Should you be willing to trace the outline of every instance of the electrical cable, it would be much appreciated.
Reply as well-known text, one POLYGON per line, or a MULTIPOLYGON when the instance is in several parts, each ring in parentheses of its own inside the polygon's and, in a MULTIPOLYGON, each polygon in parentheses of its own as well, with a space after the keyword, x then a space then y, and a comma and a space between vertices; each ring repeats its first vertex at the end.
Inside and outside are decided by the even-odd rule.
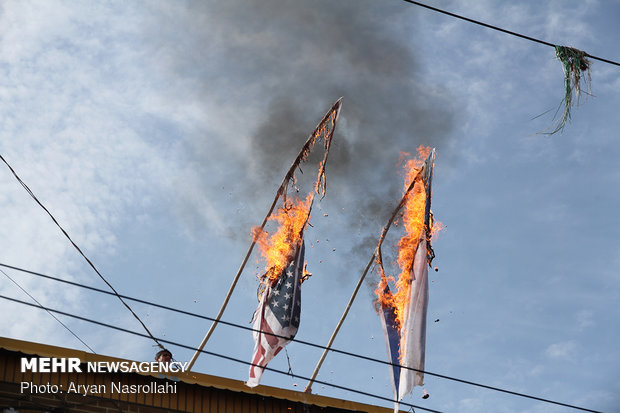
MULTIPOLYGON (((390 362, 338 349, 330 348, 332 352, 368 361, 418 372, 432 376, 456 382, 512 395, 547 403, 580 410, 594 412, 590 410, 576 406, 552 400, 530 395, 466 380, 405 366, 394 364, 390 362)), ((97 288, 66 280, 5 264, 0 263, 0 266, 18 271, 83 288, 110 295, 114 295, 111 292, 97 288)), ((125 299, 170 311, 206 320, 214 322, 214 318, 167 306, 128 296, 121 296, 125 299)), ((324 350, 325 346, 294 338, 286 337, 271 333, 263 332, 265 334, 293 341, 305 345, 324 350)), ((220 321, 221 324, 254 332, 259 332, 251 327, 225 321, 220 321)))
MULTIPOLYGON (((77 339, 93 353, 98 354, 94 350, 66 325, 52 313, 49 311, 46 312, 51 316, 67 330, 77 339)), ((43 305, 18 283, 5 272, 4 270, 0 269, 0 273, 1 272, 11 281, 27 295, 34 301, 41 306, 43 305)))
POLYGON ((74 247, 97 274, 108 286, 125 306, 139 322, 148 334, 162 350, 165 348, 158 342, 144 323, 125 301, 121 297, 111 284, 107 281, 91 261, 82 251, 47 208, 42 204, 32 191, 18 175, 4 157, 0 154, 0 158, 7 166, 17 180, 28 193, 47 214, 49 215, 52 220, 74 247))
MULTIPOLYGON (((412 0, 402 0, 402 1, 453 17, 459 19, 501 32, 538 43, 555 48, 557 45, 532 37, 528 36, 492 25, 466 17, 441 9, 422 3, 412 0)), ((613 65, 620 66, 620 63, 592 55, 586 52, 584 52, 586 56, 599 61, 613 65)))
MULTIPOLYGON (((0 298, 33 307, 63 315, 108 328, 145 338, 151 338, 150 336, 120 327, 61 311, 9 297, 0 294, 0 298)), ((195 347, 162 338, 158 338, 159 341, 182 348, 189 350, 196 351, 209 355, 249 366, 258 366, 250 362, 221 354, 204 350, 200 350, 195 347)), ((381 400, 391 402, 395 402, 393 399, 375 394, 327 382, 315 380, 319 384, 332 387, 341 390, 348 391, 381 400)), ((263 367, 265 371, 270 371, 284 375, 291 376, 303 380, 309 380, 309 378, 294 373, 267 367, 263 367)), ((434 413, 443 413, 435 410, 400 401, 401 405, 427 411, 434 413)), ((603 413, 590 410, 588 411, 596 413, 603 413)))

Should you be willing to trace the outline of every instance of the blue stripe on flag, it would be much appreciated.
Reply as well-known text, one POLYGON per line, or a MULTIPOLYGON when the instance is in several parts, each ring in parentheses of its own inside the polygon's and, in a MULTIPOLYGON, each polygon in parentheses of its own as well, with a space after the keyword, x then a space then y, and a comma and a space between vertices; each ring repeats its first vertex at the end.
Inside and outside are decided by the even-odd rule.
MULTIPOLYGON (((400 374, 399 359, 399 354, 400 332, 396 324, 396 317, 394 308, 391 306, 387 306, 381 305, 381 320, 385 336, 389 361, 395 366, 390 366, 391 375, 395 397, 396 398, 399 393, 400 374)), ((390 288, 386 286, 384 293, 388 293, 390 288)))

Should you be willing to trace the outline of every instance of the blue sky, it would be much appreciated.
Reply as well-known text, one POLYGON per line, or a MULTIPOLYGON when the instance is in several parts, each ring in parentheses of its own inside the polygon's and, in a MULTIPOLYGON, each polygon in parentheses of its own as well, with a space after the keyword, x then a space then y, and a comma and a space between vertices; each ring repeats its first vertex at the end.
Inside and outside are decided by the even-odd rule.
MULTIPOLYGON (((553 49, 440 15, 399 1, 305 1, 264 0, 253 2, 5 2, 0 12, 0 151, 119 292, 211 316, 215 315, 247 249, 251 227, 261 221, 284 174, 307 135, 337 97, 345 98, 328 165, 328 195, 315 208, 308 234, 307 267, 314 275, 303 287, 302 321, 297 338, 325 345, 400 193, 403 180, 396 165, 401 151, 413 152, 419 144, 437 147, 433 210, 446 229, 433 244, 439 271, 431 275, 426 367, 430 371, 607 412, 618 410, 620 389, 619 327, 620 269, 619 117, 620 68, 594 60, 592 68, 592 95, 578 106, 564 132, 550 137, 539 134, 553 123, 552 114, 563 98, 563 73, 553 49)), ((618 1, 484 1, 434 1, 436 6, 521 33, 616 61, 620 59, 617 24, 620 8, 618 1)), ((41 209, 28 196, 6 169, 0 175, 0 262, 104 287, 41 209)), ((419 387, 405 401, 445 412, 563 412, 568 410, 427 376, 425 388, 432 396, 423 401, 419 387)), ((139 326, 118 301, 9 271, 14 278, 44 304, 139 331, 139 326)), ((372 307, 372 273, 333 346, 382 359, 386 357, 380 322, 372 307)), ((44 312, 2 301, 2 335, 74 348, 82 345, 44 312)), ((389 397, 388 367, 332 354, 327 359, 319 379, 389 397)), ((64 321, 100 354, 150 361, 155 351, 150 342, 69 319, 64 321)), ((199 344, 210 323, 133 305, 155 335, 190 345, 199 344)), ((256 276, 262 267, 252 256, 223 319, 246 325, 256 306, 256 276)), ((220 325, 206 349, 249 361, 253 345, 250 333, 220 325)), ((240 380, 247 379, 247 367, 201 355, 195 370, 240 380)), ((321 353, 294 342, 287 348, 293 372, 308 376, 321 353)), ((267 372, 261 383, 291 389, 302 389, 305 382, 267 372)), ((389 406, 384 402, 316 385, 319 394, 389 406)), ((22 299, 28 298, 2 275, 1 293, 22 299)), ((192 352, 173 348, 176 360, 189 360, 192 352)), ((289 369, 283 354, 269 366, 289 369)))

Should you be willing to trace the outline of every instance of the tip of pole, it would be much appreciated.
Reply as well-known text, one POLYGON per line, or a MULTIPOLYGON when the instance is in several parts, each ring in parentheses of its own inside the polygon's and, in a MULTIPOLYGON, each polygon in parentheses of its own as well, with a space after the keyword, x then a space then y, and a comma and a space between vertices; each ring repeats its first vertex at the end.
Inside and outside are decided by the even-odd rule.
POLYGON ((333 105, 331 109, 330 108, 330 112, 335 111, 336 113, 336 115, 335 120, 337 121, 339 117, 342 104, 343 97, 340 97, 333 105))

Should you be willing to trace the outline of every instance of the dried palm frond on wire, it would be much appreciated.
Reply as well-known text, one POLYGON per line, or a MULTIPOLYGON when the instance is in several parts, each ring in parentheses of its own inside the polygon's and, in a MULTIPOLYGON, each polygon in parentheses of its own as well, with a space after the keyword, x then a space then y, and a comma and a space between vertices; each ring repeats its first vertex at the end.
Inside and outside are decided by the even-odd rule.
POLYGON ((563 112, 561 117, 555 124, 554 130, 545 134, 552 135, 563 130, 566 124, 571 118, 571 109, 574 105, 579 103, 582 93, 589 95, 591 94, 591 79, 590 72, 591 62, 587 58, 587 53, 583 51, 573 48, 564 46, 555 46, 556 56, 563 66, 564 73, 565 95, 556 113, 563 107, 563 112), (576 97, 576 104, 574 100, 576 97))

